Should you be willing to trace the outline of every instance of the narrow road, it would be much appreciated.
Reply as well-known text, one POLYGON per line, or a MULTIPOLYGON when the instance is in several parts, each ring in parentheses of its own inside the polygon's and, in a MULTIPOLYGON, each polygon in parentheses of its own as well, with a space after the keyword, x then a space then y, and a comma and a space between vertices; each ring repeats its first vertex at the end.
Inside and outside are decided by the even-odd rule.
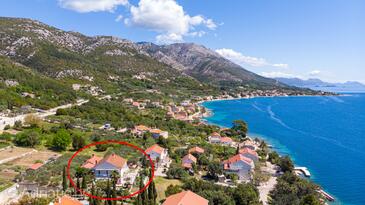
POLYGON ((88 102, 90 101, 88 100, 87 100, 81 99, 83 100, 78 100, 76 103, 72 104, 71 103, 69 104, 59 106, 45 111, 40 113, 34 113, 24 114, 13 117, 0 117, 0 131, 4 130, 5 126, 8 125, 13 126, 17 120, 18 121, 24 122, 25 117, 30 114, 33 114, 41 118, 44 118, 48 116, 55 115, 58 109, 64 109, 69 108, 73 106, 79 106, 88 102))

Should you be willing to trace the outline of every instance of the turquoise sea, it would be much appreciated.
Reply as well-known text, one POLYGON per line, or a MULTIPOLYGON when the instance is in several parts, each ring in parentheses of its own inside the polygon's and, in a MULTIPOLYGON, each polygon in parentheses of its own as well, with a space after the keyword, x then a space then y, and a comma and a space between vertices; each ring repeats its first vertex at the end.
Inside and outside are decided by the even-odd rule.
POLYGON ((365 94, 348 94, 341 96, 311 97, 282 97, 229 100, 205 102, 204 106, 212 111, 213 115, 207 118, 207 122, 221 126, 230 127, 233 120, 242 119, 248 122, 250 135, 261 137, 267 141, 282 155, 290 155, 294 160, 296 165, 308 167, 312 175, 312 180, 319 184, 328 192, 336 197, 336 204, 365 205, 365 94))

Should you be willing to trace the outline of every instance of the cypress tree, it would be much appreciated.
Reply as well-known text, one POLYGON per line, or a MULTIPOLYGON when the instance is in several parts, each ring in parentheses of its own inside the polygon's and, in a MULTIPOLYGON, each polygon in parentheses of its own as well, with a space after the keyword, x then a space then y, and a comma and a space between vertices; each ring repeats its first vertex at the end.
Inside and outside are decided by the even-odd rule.
POLYGON ((87 188, 86 178, 84 174, 82 177, 82 182, 81 187, 85 192, 87 188))
POLYGON ((66 192, 68 187, 67 181, 66 170, 66 166, 64 166, 63 172, 63 176, 62 187, 64 192, 66 192))
POLYGON ((156 205, 156 200, 157 196, 156 198, 157 195, 154 182, 152 181, 148 188, 148 196, 149 204, 152 205, 156 205))
MULTIPOLYGON (((77 182, 76 187, 79 189, 80 189, 80 179, 81 178, 77 177, 77 182)), ((78 191, 77 189, 76 194, 80 194, 79 190, 78 191)))
MULTIPOLYGON (((117 197, 116 188, 116 182, 114 179, 112 182, 113 189, 112 187, 112 196, 110 197, 115 198, 117 197)), ((110 202, 112 202, 112 205, 116 205, 117 203, 118 202, 114 200, 110 202)))
MULTIPOLYGON (((96 199, 94 199, 91 197, 89 197, 89 205, 96 205, 96 199)), ((92 184, 91 191, 91 195, 95 196, 95 187, 93 182, 92 184)))

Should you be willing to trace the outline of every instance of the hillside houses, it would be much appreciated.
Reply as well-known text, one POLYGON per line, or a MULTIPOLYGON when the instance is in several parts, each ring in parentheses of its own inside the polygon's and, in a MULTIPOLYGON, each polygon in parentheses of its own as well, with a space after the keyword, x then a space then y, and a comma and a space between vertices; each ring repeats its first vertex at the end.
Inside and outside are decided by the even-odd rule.
POLYGON ((167 149, 163 148, 156 144, 155 144, 145 150, 145 151, 155 163, 155 166, 158 167, 165 163, 169 160, 168 155, 167 149))
POLYGON ((190 148, 188 151, 189 154, 195 154, 193 153, 200 154, 204 154, 205 150, 204 149, 197 146, 190 148))
POLYGON ((84 162, 85 163, 81 166, 84 168, 91 169, 93 172, 96 179, 106 179, 110 178, 113 172, 117 172, 120 176, 121 179, 124 175, 129 169, 128 165, 127 164, 127 160, 113 153, 113 154, 107 156, 103 158, 93 155, 91 158, 84 162))
POLYGON ((232 174, 230 173, 237 174, 240 180, 250 180, 251 178, 251 173, 254 169, 255 168, 254 161, 240 154, 238 154, 234 156, 224 161, 223 161, 222 165, 223 169, 226 174, 232 174))
POLYGON ((228 146, 232 146, 234 144, 233 140, 229 137, 222 137, 219 133, 215 132, 211 134, 208 138, 209 143, 214 144, 218 144, 228 146))
POLYGON ((194 163, 195 165, 197 162, 196 156, 195 158, 192 154, 188 154, 182 158, 182 166, 187 169, 192 169, 194 163))
POLYGON ((208 205, 209 201, 206 199, 190 191, 184 191, 170 196, 166 198, 162 205, 208 205))
POLYGON ((49 204, 51 205, 83 205, 85 204, 81 202, 76 199, 71 197, 67 195, 65 195, 57 199, 52 203, 49 204))
POLYGON ((144 125, 137 125, 139 126, 135 126, 135 127, 132 131, 132 133, 138 136, 138 137, 142 137, 144 134, 148 132, 152 134, 152 137, 156 139, 160 137, 160 136, 166 139, 168 138, 169 134, 167 131, 163 131, 159 129, 155 128, 150 128, 144 125))

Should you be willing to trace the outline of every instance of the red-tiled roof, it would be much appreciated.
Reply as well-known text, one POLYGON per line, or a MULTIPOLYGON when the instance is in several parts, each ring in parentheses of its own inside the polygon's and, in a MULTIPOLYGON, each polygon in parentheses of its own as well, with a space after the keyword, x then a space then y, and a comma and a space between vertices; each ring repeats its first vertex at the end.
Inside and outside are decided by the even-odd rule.
POLYGON ((196 157, 192 156, 194 155, 188 154, 184 156, 182 160, 183 160, 183 161, 188 159, 194 162, 195 164, 197 161, 196 157))
POLYGON ((220 134, 216 132, 214 132, 209 136, 216 137, 220 137, 220 134))
POLYGON ((151 129, 150 132, 154 134, 160 134, 162 131, 163 130, 157 129, 151 129))
POLYGON ((155 153, 161 154, 164 150, 165 149, 161 147, 157 144, 154 145, 146 149, 145 152, 148 154, 152 152, 157 152, 155 153))
POLYGON ((162 205, 208 205, 209 201, 206 199, 190 191, 184 191, 177 194, 169 196, 162 205))
POLYGON ((106 162, 113 165, 114 166, 120 169, 120 168, 124 167, 124 166, 127 162, 127 160, 115 154, 112 154, 108 156, 104 158, 103 158, 99 164, 105 162, 106 162))
POLYGON ((195 147, 194 147, 190 149, 189 148, 189 153, 203 153, 206 151, 204 149, 197 146, 195 147))
POLYGON ((238 154, 234 156, 223 162, 224 164, 224 169, 228 169, 230 165, 231 164, 236 162, 241 161, 249 165, 251 165, 252 161, 252 160, 240 154, 238 154))
POLYGON ((242 154, 248 154, 256 156, 258 156, 257 152, 251 149, 247 148, 243 148, 239 150, 239 153, 242 154))
POLYGON ((36 163, 32 165, 28 168, 32 170, 36 170, 39 169, 42 165, 43 167, 43 163, 36 163))
POLYGON ((139 126, 135 126, 135 130, 136 129, 140 131, 149 131, 150 129, 150 128, 144 125, 137 125, 139 126))
POLYGON ((81 167, 88 169, 91 169, 102 160, 102 158, 97 156, 93 155, 91 158, 86 161, 85 162, 81 167))
POLYGON ((222 137, 221 140, 221 142, 233 142, 233 140, 229 137, 222 137))
POLYGON ((59 200, 54 203, 54 205, 84 205, 79 201, 77 200, 70 197, 71 196, 64 195, 64 196, 59 199, 59 200))

